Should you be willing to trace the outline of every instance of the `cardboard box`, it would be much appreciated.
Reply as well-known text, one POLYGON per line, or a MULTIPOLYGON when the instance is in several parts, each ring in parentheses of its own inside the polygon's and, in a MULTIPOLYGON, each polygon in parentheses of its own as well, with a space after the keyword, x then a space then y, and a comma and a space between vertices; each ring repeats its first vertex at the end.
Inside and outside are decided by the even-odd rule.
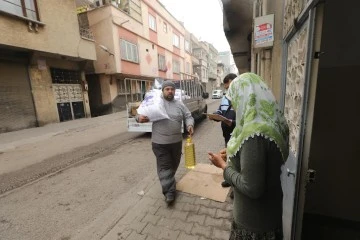
POLYGON ((137 114, 137 109, 140 105, 141 102, 134 102, 136 103, 131 103, 130 108, 130 112, 131 116, 136 116, 137 114))

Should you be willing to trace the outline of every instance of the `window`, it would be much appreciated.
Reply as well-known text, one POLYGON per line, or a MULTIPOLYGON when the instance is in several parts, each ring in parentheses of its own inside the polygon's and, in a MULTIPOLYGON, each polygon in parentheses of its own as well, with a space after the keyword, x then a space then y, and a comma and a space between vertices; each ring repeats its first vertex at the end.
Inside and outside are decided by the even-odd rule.
POLYGON ((68 70, 64 69, 52 68, 50 70, 52 81, 52 83, 57 84, 81 84, 81 77, 80 72, 76 71, 68 70))
POLYGON ((97 0, 96 2, 95 0, 95 5, 98 7, 103 6, 105 4, 104 1, 105 0, 97 0))
POLYGON ((163 26, 163 30, 166 34, 168 32, 167 25, 168 24, 164 22, 163 26))
POLYGON ((180 62, 175 60, 173 60, 173 73, 175 73, 179 74, 180 72, 180 62))
POLYGON ((0 11, 6 12, 17 16, 28 18, 34 20, 39 20, 39 17, 37 9, 37 5, 36 0, 0 0, 0 11))
POLYGON ((179 36, 175 34, 173 36, 173 45, 179 48, 180 43, 179 38, 179 36))
POLYGON ((149 14, 149 28, 153 30, 154 31, 156 31, 156 21, 155 17, 149 14))
POLYGON ((138 53, 138 49, 137 45, 136 45, 125 40, 121 40, 121 58, 125 60, 130 61, 137 63, 139 63, 138 53))
POLYGON ((167 70, 166 65, 166 63, 165 56, 159 54, 158 57, 158 69, 161 71, 165 71, 167 70))
POLYGON ((119 94, 129 94, 131 90, 131 83, 129 79, 125 79, 123 80, 117 79, 118 93, 119 94))
POLYGON ((188 52, 190 52, 190 45, 189 41, 185 40, 185 50, 188 52))

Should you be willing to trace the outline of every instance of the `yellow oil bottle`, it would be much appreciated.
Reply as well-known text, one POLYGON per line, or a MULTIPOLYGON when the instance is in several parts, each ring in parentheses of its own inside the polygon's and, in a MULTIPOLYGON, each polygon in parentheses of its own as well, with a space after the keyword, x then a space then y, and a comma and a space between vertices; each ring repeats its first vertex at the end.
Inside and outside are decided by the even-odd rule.
POLYGON ((187 140, 186 138, 186 142, 184 147, 185 157, 185 167, 189 169, 193 169, 194 168, 196 164, 195 153, 195 146, 192 140, 191 136, 188 136, 187 140))

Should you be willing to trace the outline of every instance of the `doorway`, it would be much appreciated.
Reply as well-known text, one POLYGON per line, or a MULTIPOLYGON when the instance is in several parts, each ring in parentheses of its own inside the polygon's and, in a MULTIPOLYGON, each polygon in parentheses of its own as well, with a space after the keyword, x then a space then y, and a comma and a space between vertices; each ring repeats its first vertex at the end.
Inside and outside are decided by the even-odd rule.
POLYGON ((352 23, 359 22, 357 12, 351 9, 360 9, 360 3, 355 0, 349 0, 345 5, 335 1, 327 1, 324 5, 322 36, 320 50, 315 57, 319 58, 319 65, 315 101, 308 168, 316 170, 316 180, 306 186, 305 200, 302 225, 302 239, 310 240, 315 239, 334 240, 332 239, 360 240, 360 189, 359 172, 360 166, 358 141, 359 131, 356 123, 359 122, 359 118, 352 114, 358 108, 359 98, 359 91, 357 87, 352 87, 352 83, 357 80, 360 67, 360 33, 355 31, 352 23))

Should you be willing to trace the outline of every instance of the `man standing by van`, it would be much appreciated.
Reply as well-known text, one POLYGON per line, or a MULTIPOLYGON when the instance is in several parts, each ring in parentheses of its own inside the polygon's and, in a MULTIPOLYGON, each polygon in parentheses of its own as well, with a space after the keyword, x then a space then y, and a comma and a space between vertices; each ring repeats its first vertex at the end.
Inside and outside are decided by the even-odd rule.
MULTIPOLYGON (((176 192, 176 187, 175 174, 178 168, 181 159, 182 147, 182 141, 183 139, 181 131, 183 121, 185 122, 186 128, 189 134, 192 135, 194 131, 194 120, 189 110, 181 101, 174 99, 175 93, 175 84, 171 81, 163 81, 162 88, 162 97, 164 100, 165 109, 170 119, 164 119, 152 122, 152 149, 157 161, 157 171, 161 186, 162 186, 162 191, 165 197, 165 201, 170 205, 175 200, 176 192)), ((137 115, 137 121, 141 123, 148 122, 149 120, 145 115, 137 115)))
MULTIPOLYGON (((215 114, 218 114, 226 118, 227 120, 221 122, 221 126, 223 134, 223 136, 225 140, 225 147, 226 147, 229 140, 230 140, 231 134, 233 130, 235 127, 235 122, 236 114, 233 108, 232 107, 231 102, 230 100, 226 98, 225 93, 229 86, 232 80, 236 78, 237 76, 236 74, 230 73, 224 77, 223 82, 225 91, 221 101, 221 103, 215 114)), ((230 187, 230 184, 225 181, 225 180, 220 184, 224 187, 230 187)), ((212 119, 209 115, 209 119, 216 121, 217 120, 212 119)))

